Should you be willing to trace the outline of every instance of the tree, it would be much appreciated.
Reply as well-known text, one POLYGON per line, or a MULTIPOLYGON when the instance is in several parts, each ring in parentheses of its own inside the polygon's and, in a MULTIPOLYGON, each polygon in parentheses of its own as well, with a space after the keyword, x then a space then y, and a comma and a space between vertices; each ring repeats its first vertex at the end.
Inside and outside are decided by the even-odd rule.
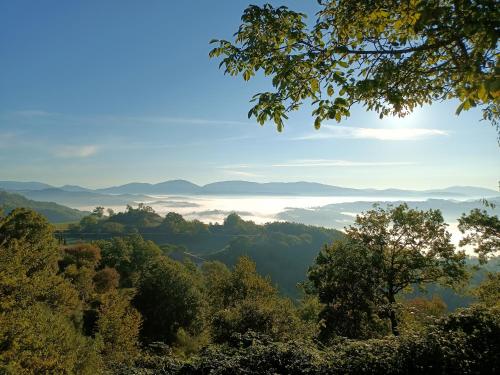
POLYGON ((116 269, 120 275, 120 285, 123 287, 130 287, 135 286, 142 270, 149 261, 161 255, 161 251, 159 247, 151 241, 144 240, 141 236, 137 235, 126 237, 116 237, 109 240, 103 240, 95 241, 95 245, 101 249, 102 260, 100 264, 104 267, 108 267, 116 269))
POLYGON ((124 363, 131 364, 139 352, 139 344, 138 340, 141 323, 141 318, 139 312, 130 305, 130 297, 116 289, 112 289, 102 296, 98 310, 97 333, 104 343, 102 353, 107 362, 124 363))
POLYGON ((474 246, 474 251, 478 254, 480 262, 484 264, 488 259, 488 257, 498 255, 500 254, 500 221, 498 216, 489 214, 486 210, 474 209, 467 215, 463 214, 459 221, 458 229, 465 235, 460 242, 460 246, 470 245, 474 246))
POLYGON ((457 284, 466 278, 465 253, 461 251, 456 251, 450 240, 451 236, 439 210, 422 211, 409 208, 405 203, 395 207, 390 206, 385 209, 378 206, 357 216, 354 224, 346 229, 347 240, 355 243, 350 245, 351 251, 344 249, 339 245, 317 259, 316 269, 312 267, 312 281, 318 285, 318 289, 324 297, 322 303, 333 303, 338 299, 345 302, 352 298, 361 298, 358 293, 367 300, 361 306, 361 313, 369 314, 369 303, 374 303, 381 309, 386 309, 394 336, 399 334, 396 310, 396 296, 402 291, 412 286, 422 287, 431 282, 437 282, 447 285, 457 284), (328 281, 324 285, 315 280, 322 276, 319 271, 324 272, 328 281), (347 293, 354 289, 352 296, 347 293))
POLYGON ((302 333, 298 316, 291 301, 285 298, 280 297, 278 291, 271 283, 270 279, 260 276, 257 272, 255 263, 249 257, 240 257, 231 272, 219 262, 212 262, 203 267, 203 272, 207 286, 207 293, 209 301, 211 322, 211 332, 213 340, 219 343, 230 342, 235 334, 243 335, 251 331, 281 340, 291 337, 295 334, 302 333))
POLYGON ((105 293, 111 291, 109 290, 117 289, 119 285, 120 276, 118 272, 113 268, 105 267, 105 268, 95 273, 93 279, 95 288, 98 293, 105 293))
POLYGON ((241 26, 235 34, 234 43, 224 40, 212 40, 217 45, 210 53, 211 57, 223 56, 220 64, 227 74, 234 76, 241 74, 246 81, 259 72, 271 77, 275 91, 256 94, 252 100, 255 104, 249 112, 249 117, 254 116, 261 125, 272 119, 280 132, 288 113, 301 107, 305 101, 311 101, 314 107, 315 127, 319 128, 324 119, 338 120, 350 116, 350 107, 358 102, 382 116, 392 115, 405 116, 418 106, 438 100, 459 99, 457 114, 472 107, 482 106, 484 118, 493 122, 498 129, 500 112, 500 85, 498 77, 498 48, 500 8, 495 0, 438 0, 418 1, 377 0, 363 1, 335 0, 320 0, 316 23, 310 26, 306 22, 306 15, 283 7, 275 8, 268 4, 261 7, 250 5, 243 13, 241 26))
POLYGON ((24 254, 23 260, 24 264, 27 268, 27 272, 31 274, 37 271, 46 270, 57 270, 57 263, 59 256, 58 244, 53 235, 54 229, 52 225, 42 216, 31 210, 19 208, 12 211, 0 221, 0 245, 12 243, 16 241, 20 241, 30 249, 28 253, 24 254))
POLYGON ((317 294, 320 301, 323 305, 319 314, 321 330, 319 339, 326 341, 335 336, 342 336, 352 338, 367 338, 375 336, 383 330, 378 314, 383 303, 379 294, 381 259, 377 253, 370 252, 368 248, 356 241, 335 241, 332 246, 326 246, 319 254, 307 273, 311 285, 306 285, 306 291, 311 294, 317 294), (307 286, 312 286, 312 290, 308 290, 307 286))
POLYGON ((0 373, 24 373, 28 374, 71 373, 92 374, 101 372, 101 362, 96 350, 95 342, 90 338, 83 336, 79 329, 82 321, 82 302, 75 287, 58 273, 57 263, 59 259, 59 251, 57 243, 52 235, 52 227, 44 218, 32 211, 23 209, 16 209, 0 220, 0 373))
POLYGON ((143 323, 141 335, 146 342, 162 341, 170 345, 175 341, 178 330, 182 328, 190 334, 200 329, 199 324, 204 302, 200 291, 195 285, 188 270, 180 263, 165 257, 158 257, 147 264, 140 277, 136 295, 133 300, 134 305, 143 317, 143 323))
POLYGON ((101 206, 97 206, 92 212, 92 215, 94 215, 99 218, 102 218, 104 216, 105 208, 101 206))
POLYGON ((479 303, 488 307, 496 307, 500 312, 500 272, 493 273, 488 273, 485 280, 476 288, 473 290, 473 294, 477 297, 479 303))

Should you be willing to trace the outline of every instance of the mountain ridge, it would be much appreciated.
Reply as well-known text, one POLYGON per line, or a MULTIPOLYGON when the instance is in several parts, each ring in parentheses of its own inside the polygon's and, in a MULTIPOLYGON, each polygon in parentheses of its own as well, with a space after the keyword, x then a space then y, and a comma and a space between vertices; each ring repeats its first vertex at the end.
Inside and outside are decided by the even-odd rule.
POLYGON ((59 187, 37 182, 0 181, 0 189, 17 192, 34 192, 42 190, 58 189, 65 192, 107 194, 123 194, 164 195, 175 194, 198 195, 302 195, 329 196, 333 195, 344 196, 358 196, 362 195, 383 197, 394 196, 419 197, 419 196, 452 197, 462 198, 466 197, 485 198, 499 196, 499 192, 488 188, 471 186, 454 186, 423 190, 389 188, 385 189, 363 188, 351 188, 306 181, 286 182, 271 182, 263 183, 240 180, 219 181, 202 185, 198 185, 186 180, 178 179, 153 184, 141 182, 133 182, 122 185, 96 189, 92 189, 74 185, 66 185, 59 187))

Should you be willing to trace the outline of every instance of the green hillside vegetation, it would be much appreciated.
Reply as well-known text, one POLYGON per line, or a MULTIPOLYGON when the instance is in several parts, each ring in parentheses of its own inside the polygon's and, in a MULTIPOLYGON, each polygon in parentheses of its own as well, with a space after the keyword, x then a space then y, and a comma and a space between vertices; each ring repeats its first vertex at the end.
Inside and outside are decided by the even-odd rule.
MULTIPOLYGON (((232 267, 217 261, 207 261, 198 266, 190 260, 176 261, 164 253, 178 250, 176 244, 161 248, 138 233, 64 245, 46 219, 32 210, 17 208, 0 219, 0 374, 248 374, 406 374, 411 373, 444 374, 495 374, 500 368, 500 314, 498 273, 491 273, 479 287, 469 291, 476 298, 470 307, 448 314, 440 297, 406 299, 395 286, 411 282, 420 287, 432 282, 444 285, 467 282, 465 257, 448 243, 445 233, 441 233, 442 217, 438 211, 415 211, 403 205, 387 211, 374 211, 359 219, 346 236, 330 245, 317 248, 308 272, 303 274, 305 295, 296 302, 282 295, 271 278, 260 275, 254 262, 247 256, 235 258, 232 267), (397 259, 391 268, 384 262, 397 259), (419 241, 422 246, 412 247, 414 241, 419 241)), ((220 229, 223 234, 262 231, 275 241, 296 232, 302 227, 279 223, 259 226, 241 221, 232 215, 220 229)), ((157 216, 143 206, 142 211, 129 214, 151 219, 157 216)), ((484 262, 498 254, 498 249, 489 247, 484 262)), ((92 216, 105 223, 103 210, 97 209, 92 216)), ((141 228, 158 225, 154 220, 145 220, 141 228)), ((116 216, 125 224, 127 213, 116 216)))
POLYGON ((67 207, 56 203, 35 201, 28 199, 21 195, 0 190, 0 208, 6 213, 8 213, 14 209, 19 207, 30 208, 46 217, 51 223, 61 223, 74 222, 78 221, 89 213, 67 207))
POLYGON ((154 212, 152 208, 141 204, 137 209, 129 206, 125 212, 107 215, 99 208, 92 214, 82 219, 79 224, 71 226, 64 234, 66 241, 108 239, 118 236, 137 234, 156 243, 174 258, 179 259, 190 257, 194 262, 199 263, 210 260, 218 260, 229 266, 234 265, 241 256, 248 256, 256 262, 258 273, 265 275, 269 275, 284 293, 293 297, 298 297, 297 283, 302 281, 308 266, 313 261, 318 249, 324 245, 342 237, 342 233, 336 230, 291 223, 281 223, 277 222, 260 225, 242 219, 236 214, 231 214, 225 219, 223 224, 205 224, 197 220, 187 221, 181 215, 172 212, 163 217, 154 212))

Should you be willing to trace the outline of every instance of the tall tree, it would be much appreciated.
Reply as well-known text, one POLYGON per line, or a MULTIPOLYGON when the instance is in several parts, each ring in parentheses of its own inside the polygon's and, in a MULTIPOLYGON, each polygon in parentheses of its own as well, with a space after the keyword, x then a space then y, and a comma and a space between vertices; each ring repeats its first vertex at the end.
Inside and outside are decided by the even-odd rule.
POLYGON ((446 99, 459 99, 457 113, 475 106, 482 106, 484 118, 493 122, 498 128, 500 112, 500 91, 498 49, 500 9, 496 0, 411 0, 407 1, 391 0, 352 1, 348 0, 318 0, 319 6, 316 22, 308 25, 306 15, 283 7, 275 8, 268 4, 261 6, 250 5, 242 14, 242 23, 235 35, 234 43, 224 40, 213 40, 217 45, 210 53, 211 57, 223 56, 221 65, 227 74, 235 76, 241 74, 246 81, 259 72, 271 77, 275 91, 256 94, 251 101, 256 103, 249 113, 261 124, 272 119, 280 132, 288 113, 301 107, 304 102, 312 101, 316 129, 325 118, 339 120, 350 115, 350 109, 353 104, 360 103, 370 110, 374 110, 382 117, 388 115, 404 116, 423 104, 446 99))
POLYGON ((334 242, 332 246, 326 246, 319 254, 308 272, 308 278, 310 282, 306 284, 306 291, 310 294, 317 294, 320 302, 323 304, 319 315, 321 329, 320 334, 320 340, 326 341, 335 336, 340 336, 352 338, 367 338, 372 337, 383 331, 378 315, 380 311, 380 307, 383 303, 379 294, 380 278, 380 257, 358 242, 346 240, 334 242))
POLYGON ((412 286, 422 287, 431 282, 437 282, 447 285, 452 285, 460 282, 466 278, 465 253, 457 250, 450 241, 451 236, 439 210, 422 211, 409 208, 405 203, 395 207, 390 206, 386 208, 378 206, 357 216, 354 224, 346 229, 346 238, 356 245, 350 245, 350 251, 345 250, 339 245, 319 256, 310 273, 310 277, 319 287, 320 295, 324 296, 323 303, 334 303, 337 299, 344 301, 354 298, 363 298, 364 303, 360 305, 360 313, 367 314, 371 311, 370 302, 385 310, 390 321, 393 335, 399 334, 396 310, 396 296, 405 289, 412 286), (321 274, 327 279, 331 281, 320 281, 321 274), (354 291, 351 296, 347 295, 348 291, 354 291))
POLYGON ((74 286, 58 274, 57 263, 60 255, 57 243, 52 235, 52 227, 45 219, 33 211, 22 209, 15 209, 7 216, 0 219, 0 373, 17 374, 69 374, 73 373, 86 374, 94 374, 103 371, 94 340, 84 336, 80 330, 82 311, 82 303, 74 286))
POLYGON ((147 263, 138 281, 137 293, 133 300, 134 305, 143 317, 143 323, 141 335, 145 342, 163 341, 168 344, 174 343, 180 327, 189 333, 195 333, 200 327, 200 320, 204 304, 202 293, 197 287, 188 270, 180 263, 165 257, 158 257, 147 263))

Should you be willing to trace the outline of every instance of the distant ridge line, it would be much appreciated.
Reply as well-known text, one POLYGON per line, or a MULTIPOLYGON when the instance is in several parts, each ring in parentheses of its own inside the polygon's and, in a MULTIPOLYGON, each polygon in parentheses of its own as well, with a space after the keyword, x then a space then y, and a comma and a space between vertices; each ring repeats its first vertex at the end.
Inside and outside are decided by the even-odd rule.
POLYGON ((274 182, 262 183, 238 180, 222 181, 202 185, 198 185, 186 180, 176 179, 153 184, 141 182, 132 182, 126 184, 97 189, 92 189, 74 185, 66 185, 59 187, 33 181, 28 182, 14 181, 0 181, 0 189, 8 191, 23 192, 45 191, 79 194, 119 194, 152 195, 169 195, 173 194, 186 195, 269 195, 300 196, 356 196, 379 197, 423 197, 474 198, 480 197, 484 198, 500 196, 500 193, 494 190, 481 187, 467 186, 451 186, 446 188, 422 190, 388 189, 362 189, 336 186, 313 182, 298 181, 294 182, 274 182))

